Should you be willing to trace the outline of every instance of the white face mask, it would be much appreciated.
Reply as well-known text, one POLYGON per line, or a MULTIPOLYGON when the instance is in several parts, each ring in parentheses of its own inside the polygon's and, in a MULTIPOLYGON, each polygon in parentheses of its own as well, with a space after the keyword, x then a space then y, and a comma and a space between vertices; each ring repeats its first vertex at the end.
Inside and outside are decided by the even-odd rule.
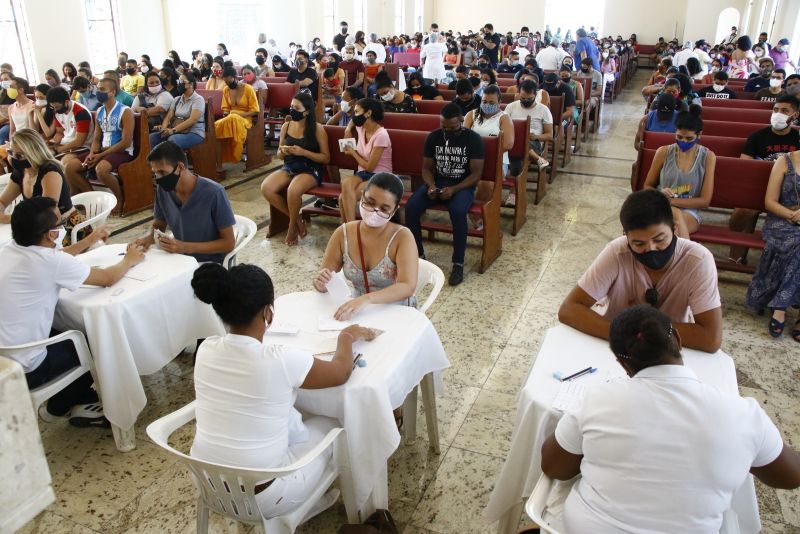
POLYGON ((393 90, 389 90, 388 92, 381 96, 382 100, 387 102, 391 101, 394 97, 395 95, 395 91, 393 90))
POLYGON ((359 209, 361 217, 365 224, 370 227, 375 228, 379 228, 384 226, 389 223, 389 219, 385 218, 378 214, 378 212, 365 208, 363 204, 359 204, 359 209))
POLYGON ((602 56, 604 59, 608 57, 609 55, 609 53, 604 51, 602 54, 602 56))
POLYGON ((345 53, 344 55, 344 59, 347 60, 351 60, 354 58, 354 54, 352 53, 345 53))
POLYGON ((350 105, 348 101, 346 101, 342 100, 340 104, 340 108, 342 112, 346 113, 349 112, 350 108, 350 105))
POLYGON ((12 80, 2 80, 4 81, 0 82, 0 88, 4 89, 8 89, 10 87, 11 81, 12 80))
POLYGON ((488 86, 489 84, 489 82, 487 81, 481 81, 479 86, 484 88, 488 86))
POLYGON ((781 87, 783 82, 779 79, 771 78, 769 83, 770 87, 775 88, 781 87))
POLYGON ((148 67, 145 65, 140 68, 140 70, 142 74, 147 74, 145 73, 149 72, 149 67, 148 67))
POLYGON ((771 118, 771 124, 774 129, 778 130, 782 130, 786 128, 788 124, 789 117, 781 113, 772 113, 771 118))
POLYGON ((62 226, 57 229, 57 236, 54 241, 56 251, 63 249, 63 242, 67 234, 66 229, 62 226))
POLYGON ((148 86, 148 90, 150 94, 156 94, 160 92, 162 88, 161 85, 156 85, 158 86, 148 86))
POLYGON ((38 99, 35 101, 35 105, 38 107, 43 107, 47 106, 47 100, 45 99, 38 99))
POLYGON ((717 84, 713 84, 713 90, 716 92, 720 92, 724 90, 726 86, 725 85, 717 84))

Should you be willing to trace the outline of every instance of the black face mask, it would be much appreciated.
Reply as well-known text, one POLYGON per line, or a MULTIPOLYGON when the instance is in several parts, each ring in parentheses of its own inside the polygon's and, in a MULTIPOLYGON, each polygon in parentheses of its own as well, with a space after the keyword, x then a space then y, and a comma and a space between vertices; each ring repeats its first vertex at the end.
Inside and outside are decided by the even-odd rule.
POLYGON ((528 108, 532 107, 535 103, 535 99, 520 99, 520 102, 523 107, 528 108))
POLYGON ((26 169, 31 167, 31 163, 27 159, 23 158, 19 158, 15 156, 11 158, 11 164, 13 169, 19 171, 23 171, 26 169))
POLYGON ((227 85, 230 90, 234 90, 238 87, 238 83, 235 81, 231 81, 233 82, 228 82, 227 85))
POLYGON ((177 172, 177 165, 170 174, 165 175, 161 177, 156 178, 157 185, 167 192, 170 192, 175 190, 178 181, 180 177, 180 173, 177 172))
POLYGON ((134 75, 135 73, 135 68, 126 68, 126 73, 129 75, 134 75))
POLYGON ((306 112, 302 112, 294 109, 290 109, 289 113, 292 120, 295 121, 299 121, 303 119, 305 115, 303 114, 306 112))
POLYGON ((586 73, 590 72, 590 68, 588 67, 581 67, 581 71, 584 73, 586 73))
POLYGON ((488 63, 484 62, 480 62, 482 63, 478 63, 478 66, 482 69, 484 69, 488 67, 488 63))
POLYGON ((566 83, 570 82, 571 78, 572 77, 569 76, 565 77, 561 77, 561 81, 565 83, 566 83))
POLYGON ((677 243, 677 236, 673 234, 673 238, 670 244, 666 249, 660 250, 656 250, 643 253, 637 253, 629 246, 633 255, 636 260, 646 267, 652 270, 659 270, 665 267, 670 261, 674 255, 677 243))
POLYGON ((367 117, 363 114, 359 115, 353 115, 352 120, 355 125, 356 126, 360 127, 364 125, 367 121, 367 117))
POLYGON ((185 93, 187 85, 185 83, 181 82, 179 84, 178 82, 177 89, 180 94, 181 94, 185 93))
POLYGON ((261 56, 256 56, 256 58, 255 60, 258 65, 262 65, 264 64, 266 60, 265 57, 261 56))
POLYGON ((344 35, 346 35, 348 31, 348 28, 346 27, 342 27, 341 29, 341 33, 344 35))

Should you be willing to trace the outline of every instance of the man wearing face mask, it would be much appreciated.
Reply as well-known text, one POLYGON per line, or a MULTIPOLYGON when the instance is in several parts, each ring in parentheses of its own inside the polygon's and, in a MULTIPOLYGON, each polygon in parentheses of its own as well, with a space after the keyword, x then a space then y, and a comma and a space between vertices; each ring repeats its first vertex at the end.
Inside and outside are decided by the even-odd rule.
POLYGON ((135 60, 131 59, 126 62, 126 68, 125 70, 126 74, 122 77, 121 84, 121 89, 130 95, 135 96, 139 93, 144 91, 145 81, 144 76, 138 73, 138 66, 135 60))
POLYGON ((268 62, 268 58, 271 57, 265 48, 257 48, 255 57, 256 65, 254 71, 257 77, 271 77, 275 75, 271 66, 268 62))
MULTIPOLYGON (((548 106, 536 103, 537 85, 533 80, 526 80, 519 87, 519 99, 509 104, 505 110, 511 119, 525 119, 530 117, 529 161, 537 163, 542 168, 548 166, 549 162, 543 157, 547 148, 547 143, 553 140, 553 118, 548 106)), ((521 166, 522 160, 510 159, 510 174, 517 176, 522 170, 521 166)))
POLYGON ((90 112, 80 104, 71 100, 67 91, 60 87, 50 89, 47 94, 47 103, 53 109, 55 116, 54 124, 55 134, 51 141, 52 149, 57 155, 61 155, 76 152, 87 154, 91 144, 91 134, 93 130, 93 121, 90 112))
POLYGON ((519 72, 522 68, 519 59, 519 54, 516 50, 512 50, 509 54, 507 59, 498 66, 497 73, 515 73, 519 72))
POLYGON ((316 70, 309 66, 309 54, 304 50, 298 50, 295 55, 295 68, 291 69, 287 78, 287 83, 294 83, 299 88, 305 88, 309 90, 312 97, 315 101, 317 98, 317 88, 318 84, 316 70))
POLYGON ((348 24, 345 20, 340 23, 340 32, 333 37, 333 44, 337 51, 341 52, 345 46, 347 37, 349 36, 348 31, 348 24))
POLYGON ((148 233, 135 242, 145 250, 154 244, 166 252, 189 255, 201 262, 221 263, 225 255, 235 248, 233 228, 235 220, 231 205, 223 187, 214 181, 196 175, 189 170, 185 153, 179 146, 171 141, 164 141, 155 147, 147 157, 157 186, 153 215, 153 223, 148 233), (173 238, 163 234, 168 229, 172 230, 173 238))
POLYGON ((467 39, 463 39, 459 47, 461 55, 462 64, 468 67, 472 66, 478 58, 478 54, 476 50, 472 45, 467 39))
POLYGON ((744 92, 756 92, 764 88, 769 88, 771 76, 774 69, 774 62, 771 57, 763 57, 758 62, 760 71, 760 75, 750 79, 745 86, 744 92))
POLYGON ((483 45, 483 52, 488 58, 488 62, 492 69, 496 68, 500 60, 500 50, 501 52, 500 36, 494 32, 492 24, 486 23, 483 29, 483 35, 477 38, 479 44, 483 45))
POLYGON ((703 246, 675 235, 672 207, 666 196, 657 190, 649 189, 630 194, 621 208, 620 217, 624 235, 611 241, 593 262, 561 305, 558 315, 561 322, 592 336, 608 339, 610 323, 623 309, 639 304, 649 304, 669 317, 686 347, 713 353, 719 349, 722 338, 722 315, 716 267, 712 253, 703 246))
POLYGON ((484 159, 484 144, 479 134, 464 127, 460 107, 450 102, 442 110, 440 118, 441 127, 428 135, 425 144, 422 171, 423 185, 413 193, 405 208, 406 226, 413 232, 420 258, 425 258, 422 239, 421 217, 428 208, 437 204, 447 205, 453 230, 453 265, 449 278, 449 284, 454 287, 462 282, 468 229, 467 213, 474 200, 476 187, 483 171, 484 159))
POLYGON ((345 83, 346 87, 355 87, 362 88, 365 74, 365 68, 363 63, 355 57, 355 46, 351 44, 344 47, 343 60, 339 63, 339 67, 345 72, 346 76, 345 83))
POLYGON ((735 99, 737 94, 728 87, 728 81, 729 77, 727 73, 723 71, 719 71, 714 74, 713 83, 711 87, 706 87, 698 91, 698 95, 702 98, 729 99, 735 99))
POLYGON ((138 94, 134 101, 132 108, 135 112, 142 113, 147 116, 149 129, 152 133, 154 127, 161 124, 166 113, 172 104, 173 98, 171 94, 163 88, 159 75, 155 72, 148 72, 146 79, 146 92, 138 94))
MULTIPOLYGON (((61 289, 74 291, 84 284, 107 287, 119 281, 127 271, 145 258, 141 248, 131 245, 119 263, 106 268, 92 267, 59 249, 57 245, 63 240, 65 229, 55 200, 49 197, 40 196, 24 200, 15 207, 11 220, 12 241, 0 250, 0 291, 5 296, 0 301, 0 346, 13 346, 41 340, 59 334, 51 329, 55 309, 61 289)), ((68 416, 72 425, 81 427, 96 426, 109 426, 92 385, 91 375, 87 372, 55 395, 44 405, 39 408, 39 415, 44 421, 53 422, 68 416)), ((22 365, 29 388, 38 387, 78 366, 79 360, 73 343, 68 339, 42 348, 16 354, 12 358, 22 365)))
POLYGON ((775 69, 772 73, 769 82, 769 87, 757 91, 753 100, 760 101, 775 102, 778 97, 786 94, 783 89, 783 83, 787 73, 782 69, 775 69))
POLYGON ((790 43, 789 39, 784 38, 779 41, 777 45, 770 50, 769 55, 773 59, 776 69, 785 69, 787 64, 791 66, 794 71, 797 68, 794 62, 791 61, 788 50, 790 43))
POLYGON ((603 83, 603 77, 601 73, 593 68, 591 59, 587 58, 581 61, 580 69, 575 78, 591 78, 591 93, 589 101, 589 111, 593 110, 599 103, 600 98, 602 97, 603 83))
MULTIPOLYGON (((794 97, 786 95, 779 96, 773 107, 771 118, 771 126, 755 132, 750 135, 746 141, 740 159, 757 159, 771 161, 775 161, 785 154, 789 154, 800 149, 800 133, 795 129, 791 127, 793 121, 798 118, 798 103, 794 97)), ((759 211, 738 208, 733 210, 729 223, 729 228, 736 231, 754 233, 758 221, 759 211)), ((747 260, 748 249, 743 247, 731 247, 729 257, 743 263, 747 260)))

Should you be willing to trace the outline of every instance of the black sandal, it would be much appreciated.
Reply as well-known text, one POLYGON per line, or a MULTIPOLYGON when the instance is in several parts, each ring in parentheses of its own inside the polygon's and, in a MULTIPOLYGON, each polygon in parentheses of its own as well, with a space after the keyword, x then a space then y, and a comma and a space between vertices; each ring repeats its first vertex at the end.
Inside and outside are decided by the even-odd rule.
POLYGON ((785 327, 785 321, 781 322, 774 318, 770 318, 769 327, 768 327, 770 335, 774 338, 779 338, 782 334, 785 327))
POLYGON ((793 340, 799 343, 800 343, 800 319, 798 319, 798 320, 795 324, 794 328, 791 333, 791 336, 793 340))

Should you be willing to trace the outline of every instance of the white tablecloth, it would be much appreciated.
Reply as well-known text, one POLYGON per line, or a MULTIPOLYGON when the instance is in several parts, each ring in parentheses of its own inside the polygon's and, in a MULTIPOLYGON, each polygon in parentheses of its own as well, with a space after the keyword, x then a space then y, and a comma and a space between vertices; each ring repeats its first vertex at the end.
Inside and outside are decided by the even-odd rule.
MULTIPOLYGON (((549 329, 519 397, 511 448, 483 516, 489 521, 501 520, 501 529, 516 528, 521 510, 521 504, 531 493, 541 474, 541 448, 545 439, 553 432, 562 413, 551 407, 561 383, 553 378, 553 372, 571 373, 590 366, 597 367, 599 372, 579 379, 585 387, 625 374, 609 349, 607 341, 592 337, 564 325, 560 325, 549 329)), ((711 354, 685 348, 682 352, 685 365, 693 370, 703 382, 728 392, 738 394, 735 367, 731 358, 721 351, 711 354)), ((743 534, 759 532, 760 528, 758 509, 752 477, 748 476, 746 482, 735 495, 732 507, 738 517, 740 529, 743 534)))
MULTIPOLYGON (((400 443, 400 437, 392 412, 393 408, 400 407, 408 394, 426 374, 443 370, 450 365, 436 330, 424 314, 413 308, 396 305, 368 305, 352 319, 360 325, 385 331, 372 342, 357 342, 353 351, 362 353, 367 366, 355 368, 347 383, 339 387, 316 390, 300 390, 296 405, 302 411, 337 418, 346 432, 353 473, 357 505, 361 510, 374 489, 379 494, 385 494, 385 476, 387 461, 400 443)), ((267 334, 264 341, 312 349, 319 347, 328 339, 337 337, 339 332, 319 332, 318 319, 323 313, 332 316, 337 307, 327 295, 314 292, 305 292, 280 296, 275 303, 275 322, 294 324, 302 330, 296 335, 267 334)))
POLYGON ((0 223, 0 247, 11 241, 12 237, 11 226, 10 224, 6 224, 0 223))
MULTIPOLYGON (((93 355, 105 414, 111 423, 123 429, 131 429, 146 403, 146 396, 139 376, 157 372, 185 348, 195 344, 197 339, 224 334, 224 328, 212 308, 195 298, 190 283, 198 262, 190 256, 166 253, 153 247, 147 252, 145 260, 131 271, 132 276, 147 272, 159 274, 149 280, 141 281, 125 277, 110 288, 83 287, 73 292, 62 290, 54 317, 54 328, 58 330, 78 329, 85 332, 93 355)), ((79 260, 94 266, 108 266, 120 261, 126 245, 107 245, 78 256, 79 260)))

